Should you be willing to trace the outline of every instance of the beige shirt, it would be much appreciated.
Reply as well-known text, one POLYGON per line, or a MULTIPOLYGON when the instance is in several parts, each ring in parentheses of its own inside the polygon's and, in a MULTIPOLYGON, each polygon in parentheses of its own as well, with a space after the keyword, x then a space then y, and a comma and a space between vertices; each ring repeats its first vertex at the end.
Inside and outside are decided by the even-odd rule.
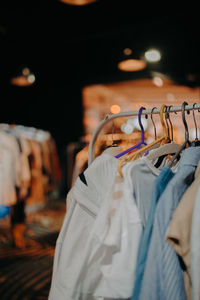
POLYGON ((15 164, 15 162, 13 154, 11 150, 7 148, 5 148, 1 146, 0 149, 0 204, 2 205, 6 205, 10 206, 15 204, 17 200, 16 195, 15 184, 16 186, 16 176, 15 172, 13 172, 15 164))
POLYGON ((20 156, 21 174, 21 182, 20 187, 19 198, 22 199, 26 198, 26 197, 28 193, 28 188, 30 187, 31 183, 31 172, 28 159, 28 155, 31 153, 31 149, 28 141, 24 137, 20 136, 19 138, 20 140, 22 151, 21 153, 20 151, 20 156))
POLYGON ((21 169, 20 153, 18 144, 16 138, 11 134, 9 134, 3 131, 0 131, 0 176, 1 182, 0 191, 0 203, 4 205, 14 205, 17 200, 15 186, 20 187, 22 182, 21 169))
POLYGON ((15 172, 15 177, 16 183, 15 181, 16 186, 20 187, 21 181, 21 170, 20 157, 20 153, 18 145, 16 139, 12 134, 8 134, 2 131, 0 131, 0 146, 1 146, 11 151, 14 160, 13 169, 14 174, 15 172))
POLYGON ((26 203, 29 205, 34 205, 40 203, 41 205, 46 202, 46 200, 44 188, 44 178, 42 172, 42 157, 41 148, 39 142, 38 142, 34 140, 30 140, 31 153, 33 154, 33 159, 31 173, 32 180, 31 187, 31 195, 26 199, 26 203))
POLYGON ((181 256, 187 268, 187 272, 185 272, 184 276, 184 280, 187 299, 191 299, 191 290, 190 267, 190 237, 191 231, 192 217, 195 200, 196 194, 200 185, 200 163, 199 161, 195 174, 194 180, 190 186, 186 191, 183 196, 174 214, 168 229, 166 236, 167 239, 178 255, 181 256))

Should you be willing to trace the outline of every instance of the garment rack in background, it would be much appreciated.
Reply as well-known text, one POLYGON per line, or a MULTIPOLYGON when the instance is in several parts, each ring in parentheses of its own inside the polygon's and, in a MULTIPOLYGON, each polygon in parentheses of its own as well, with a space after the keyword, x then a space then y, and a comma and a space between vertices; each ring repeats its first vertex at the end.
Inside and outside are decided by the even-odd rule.
MULTIPOLYGON (((94 159, 95 157, 95 146, 96 140, 100 132, 105 125, 114 119, 121 117, 125 117, 136 116, 138 115, 139 111, 126 111, 128 112, 123 112, 116 114, 110 114, 106 115, 105 119, 102 120, 97 127, 93 133, 89 144, 89 148, 88 165, 90 165, 94 159)), ((155 108, 152 113, 152 109, 147 109, 142 110, 142 114, 144 115, 155 114, 159 114, 160 112, 160 108, 155 108)), ((200 104, 195 104, 195 107, 192 103, 191 105, 186 105, 185 108, 186 111, 196 109, 194 110, 200 109, 200 104)), ((182 107, 180 106, 171 106, 170 109, 170 111, 168 109, 168 112, 181 112, 182 111, 182 107)))

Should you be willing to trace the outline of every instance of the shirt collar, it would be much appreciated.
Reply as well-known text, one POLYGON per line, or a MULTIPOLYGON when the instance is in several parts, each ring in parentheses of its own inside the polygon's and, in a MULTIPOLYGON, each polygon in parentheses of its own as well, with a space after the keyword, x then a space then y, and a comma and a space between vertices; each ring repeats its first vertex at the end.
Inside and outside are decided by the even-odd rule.
POLYGON ((200 147, 189 147, 184 150, 180 159, 179 166, 179 168, 184 165, 188 165, 197 166, 200 159, 200 147))

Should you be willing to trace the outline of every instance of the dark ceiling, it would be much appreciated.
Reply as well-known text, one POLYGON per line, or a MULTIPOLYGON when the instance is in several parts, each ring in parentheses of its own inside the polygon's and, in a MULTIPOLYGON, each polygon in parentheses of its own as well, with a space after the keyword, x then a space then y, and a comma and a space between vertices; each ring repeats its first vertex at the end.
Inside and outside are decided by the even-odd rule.
POLYGON ((153 70, 167 75, 178 83, 193 87, 200 85, 200 51, 199 19, 193 15, 188 19, 189 12, 172 13, 172 7, 158 7, 155 11, 150 2, 148 8, 144 2, 133 6, 133 1, 100 0, 90 5, 79 7, 64 4, 56 0, 40 0, 18 1, 14 4, 6 0, 0 1, 0 77, 1 97, 4 104, 2 111, 2 121, 29 124, 53 130, 56 136, 56 130, 64 132, 65 138, 61 137, 66 142, 71 139, 75 139, 82 133, 81 116, 82 112, 81 101, 81 88, 87 84, 113 82, 133 79, 150 76, 153 70), (150 47, 158 48, 162 54, 162 58, 159 64, 148 65, 147 70, 131 73, 125 73, 117 70, 117 62, 122 58, 123 50, 127 47, 131 48, 135 57, 141 56, 150 47), (29 67, 34 73, 37 79, 33 86, 24 88, 10 86, 10 78, 23 66, 29 67), (69 128, 69 119, 72 114, 76 116, 73 130, 69 128), (55 122, 60 125, 56 127, 55 122))
POLYGON ((198 81, 200 72, 199 45, 199 19, 194 16, 190 20, 185 13, 170 13, 166 10, 157 10, 153 12, 147 8, 143 13, 142 4, 133 7, 133 1, 100 0, 95 3, 82 7, 67 5, 55 0, 16 1, 14 5, 5 0, 1 1, 0 8, 1 76, 7 80, 22 66, 29 66, 35 73, 39 84, 59 83, 78 82, 85 84, 97 82, 116 81, 131 79, 147 73, 152 68, 168 74, 187 84, 187 75, 191 73, 198 75, 194 82, 198 81), (117 70, 117 63, 121 58, 125 47, 132 48, 133 54, 142 55, 150 46, 159 48, 163 56, 161 63, 157 66, 150 66, 147 71, 134 74, 125 74, 117 70))

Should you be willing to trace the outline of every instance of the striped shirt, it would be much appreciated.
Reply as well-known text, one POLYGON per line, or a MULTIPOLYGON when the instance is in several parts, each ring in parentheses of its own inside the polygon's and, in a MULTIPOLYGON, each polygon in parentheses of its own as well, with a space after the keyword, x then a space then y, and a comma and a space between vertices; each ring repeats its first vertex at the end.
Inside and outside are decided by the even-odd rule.
POLYGON ((143 275, 144 273, 147 255, 148 253, 149 245, 151 238, 155 212, 157 203, 160 197, 170 180, 173 178, 174 174, 170 168, 168 167, 164 167, 154 183, 153 186, 151 205, 147 222, 140 240, 140 243, 138 251, 137 263, 135 275, 136 278, 134 288, 133 294, 131 298, 131 300, 138 300, 141 288, 143 275))

